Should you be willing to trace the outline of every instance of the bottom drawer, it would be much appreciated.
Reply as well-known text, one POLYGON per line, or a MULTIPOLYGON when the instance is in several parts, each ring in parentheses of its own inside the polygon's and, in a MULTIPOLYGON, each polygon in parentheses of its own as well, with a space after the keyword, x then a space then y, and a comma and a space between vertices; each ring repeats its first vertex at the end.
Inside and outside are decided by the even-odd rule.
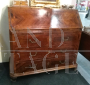
POLYGON ((51 66, 51 62, 50 64, 51 60, 46 60, 46 62, 42 60, 38 60, 36 61, 28 61, 17 63, 16 66, 15 73, 22 73, 31 71, 35 71, 41 69, 50 68, 51 66))
POLYGON ((63 58, 56 57, 56 58, 51 59, 51 67, 55 67, 62 66, 72 65, 76 64, 76 55, 70 55, 68 56, 64 57, 66 56, 62 56, 63 58))
POLYGON ((68 56, 64 57, 66 56, 52 58, 51 59, 47 59, 37 60, 31 61, 31 60, 18 63, 16 65, 15 73, 22 73, 27 72, 34 71, 42 69, 44 70, 44 69, 56 67, 60 66, 71 65, 76 64, 76 56, 74 55, 69 55, 69 58, 68 56), (63 57, 63 58, 62 59, 62 57, 63 57))

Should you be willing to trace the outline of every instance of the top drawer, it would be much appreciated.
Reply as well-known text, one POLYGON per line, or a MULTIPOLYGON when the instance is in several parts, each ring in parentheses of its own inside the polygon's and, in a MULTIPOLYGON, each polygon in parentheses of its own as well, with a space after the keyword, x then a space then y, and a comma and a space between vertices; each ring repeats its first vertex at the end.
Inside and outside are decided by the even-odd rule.
POLYGON ((15 50, 19 48, 36 48, 49 47, 49 35, 48 30, 32 30, 31 32, 33 33, 28 32, 30 33, 21 31, 16 31, 16 33, 12 33, 10 30, 10 40, 11 50, 14 50, 15 48, 15 50))
POLYGON ((10 26, 11 26, 17 30, 30 28, 31 29, 37 29, 40 28, 38 29, 49 28, 50 27, 50 23, 52 11, 51 9, 45 8, 41 9, 43 8, 37 8, 23 7, 9 7, 8 11, 9 13, 9 20, 10 26))
POLYGON ((66 29, 62 30, 58 29, 56 30, 52 30, 51 41, 50 45, 51 43, 51 48, 55 49, 64 50, 64 48, 67 50, 78 50, 80 40, 81 34, 81 30, 79 29, 69 30, 71 29, 66 29))

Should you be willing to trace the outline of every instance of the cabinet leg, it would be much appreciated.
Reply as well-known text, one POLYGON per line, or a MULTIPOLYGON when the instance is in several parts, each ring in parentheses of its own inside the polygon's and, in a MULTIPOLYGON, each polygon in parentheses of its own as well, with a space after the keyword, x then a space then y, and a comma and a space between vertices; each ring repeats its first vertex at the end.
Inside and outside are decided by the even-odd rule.
POLYGON ((16 82, 17 77, 11 77, 11 81, 16 82))
POLYGON ((77 68, 74 68, 74 71, 77 71, 77 68))
POLYGON ((74 72, 77 73, 78 73, 77 66, 75 69, 74 67, 74 72))

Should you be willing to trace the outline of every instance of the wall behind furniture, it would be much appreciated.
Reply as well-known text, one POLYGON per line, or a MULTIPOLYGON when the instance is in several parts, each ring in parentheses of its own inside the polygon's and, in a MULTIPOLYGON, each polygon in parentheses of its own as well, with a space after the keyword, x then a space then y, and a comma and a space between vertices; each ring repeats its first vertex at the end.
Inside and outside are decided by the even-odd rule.
POLYGON ((74 5, 74 9, 76 5, 76 0, 60 0, 60 5, 66 4, 67 5, 74 5))
MULTIPOLYGON (((9 37, 9 26, 8 23, 9 25, 8 20, 8 8, 6 8, 10 5, 12 5, 12 1, 14 0, 0 0, 0 44, 1 42, 0 51, 0 62, 8 62, 9 60, 10 54, 10 50, 9 37)), ((60 0, 60 4, 63 5, 63 4, 72 5, 76 5, 76 0, 60 0)))
POLYGON ((8 50, 10 50, 9 39, 9 32, 8 19, 8 8, 7 7, 9 6, 10 2, 10 0, 0 0, 0 62, 8 62, 9 61, 9 57, 10 55, 8 50), (5 52, 5 50, 6 50, 6 51, 5 52))
MULTIPOLYGON (((76 4, 76 1, 78 0, 60 0, 60 5, 65 5, 63 4, 68 5, 74 5, 75 8, 76 4)), ((10 0, 10 4, 12 5, 13 1, 14 0, 10 0)), ((26 0, 22 0, 20 1, 24 1, 26 0)), ((28 2, 29 2, 29 0, 27 0, 28 2)), ((28 4, 29 4, 29 3, 28 3, 28 4)))
POLYGON ((79 12, 79 13, 82 23, 83 26, 90 27, 90 19, 86 18, 85 17, 87 13, 88 12, 79 12))

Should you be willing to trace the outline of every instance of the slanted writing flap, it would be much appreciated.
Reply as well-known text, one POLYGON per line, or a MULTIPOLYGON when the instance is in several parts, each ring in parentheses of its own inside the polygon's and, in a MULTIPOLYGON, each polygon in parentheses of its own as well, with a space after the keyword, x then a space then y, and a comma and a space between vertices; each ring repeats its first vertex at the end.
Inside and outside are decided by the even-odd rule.
POLYGON ((49 27, 54 28, 82 28, 81 20, 80 19, 79 14, 77 10, 67 9, 53 9, 52 14, 51 22, 51 26, 49 27))

